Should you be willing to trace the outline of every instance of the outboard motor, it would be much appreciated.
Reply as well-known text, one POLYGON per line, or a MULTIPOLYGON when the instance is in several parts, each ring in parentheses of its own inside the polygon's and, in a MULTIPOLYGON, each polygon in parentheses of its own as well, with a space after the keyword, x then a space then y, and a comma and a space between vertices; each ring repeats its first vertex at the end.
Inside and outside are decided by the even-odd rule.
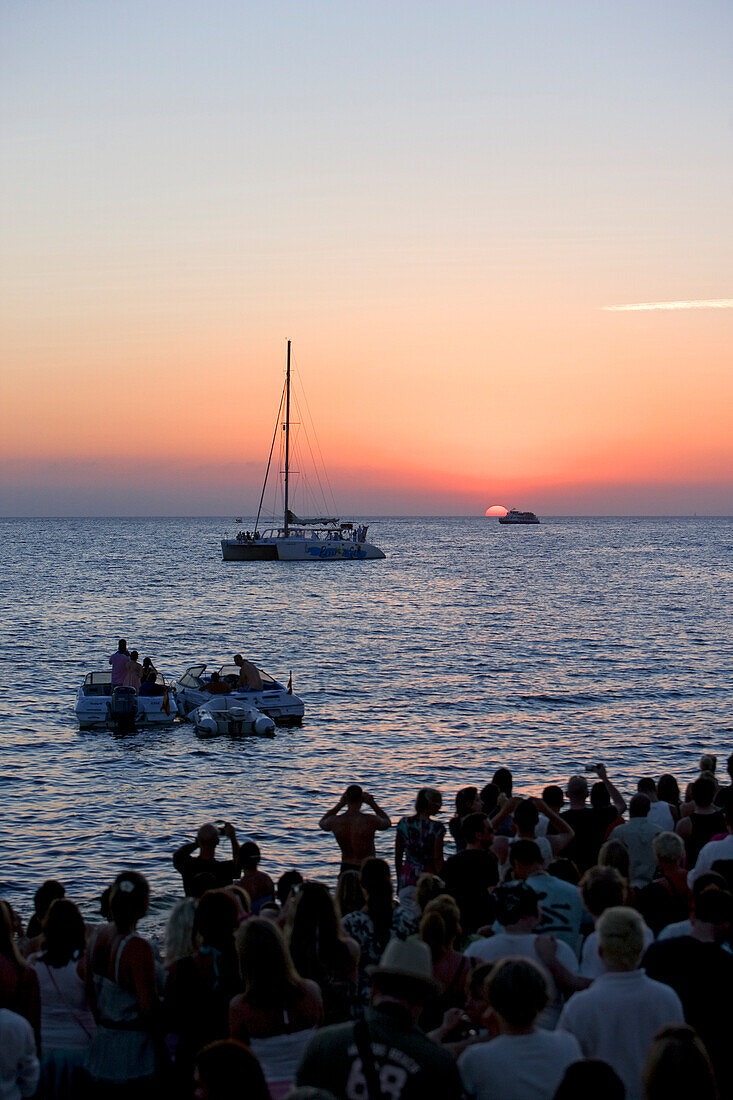
POLYGON ((107 725, 116 732, 125 733, 135 731, 138 710, 138 698, 134 688, 122 686, 115 686, 112 692, 107 721, 107 725))

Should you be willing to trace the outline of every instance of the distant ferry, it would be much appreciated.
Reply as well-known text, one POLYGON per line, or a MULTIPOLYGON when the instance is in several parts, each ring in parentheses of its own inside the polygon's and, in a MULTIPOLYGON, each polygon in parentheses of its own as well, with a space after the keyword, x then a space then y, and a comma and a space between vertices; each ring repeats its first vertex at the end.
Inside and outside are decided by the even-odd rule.
POLYGON ((539 524, 540 522, 536 514, 532 512, 523 512, 512 509, 504 516, 499 518, 499 523, 505 525, 528 524, 539 524))

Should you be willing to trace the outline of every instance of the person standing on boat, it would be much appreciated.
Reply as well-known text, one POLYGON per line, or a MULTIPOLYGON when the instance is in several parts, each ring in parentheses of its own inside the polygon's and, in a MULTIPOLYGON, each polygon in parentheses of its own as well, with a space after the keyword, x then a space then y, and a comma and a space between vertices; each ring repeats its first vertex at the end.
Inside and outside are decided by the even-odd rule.
POLYGON ((119 639, 117 652, 109 657, 109 663, 112 667, 111 681, 112 687, 124 685, 128 667, 130 663, 130 656, 128 653, 126 639, 119 639))
POLYGON ((377 804, 373 796, 363 791, 359 784, 351 784, 340 798, 339 802, 319 820, 319 828, 334 834, 341 851, 342 859, 339 875, 348 870, 359 871, 364 860, 368 858, 374 858, 376 854, 374 842, 375 832, 391 828, 391 819, 377 804), (361 808, 364 803, 373 810, 372 814, 363 813, 361 808))
POLYGON ((128 664, 125 673, 124 686, 132 688, 139 695, 141 684, 143 671, 143 667, 138 660, 138 651, 134 650, 130 652, 128 664))
POLYGON ((244 690, 251 689, 257 691, 261 691, 263 687, 262 679, 259 671, 253 663, 244 659, 240 653, 233 657, 234 664, 238 666, 240 670, 239 679, 237 685, 237 690, 244 690))

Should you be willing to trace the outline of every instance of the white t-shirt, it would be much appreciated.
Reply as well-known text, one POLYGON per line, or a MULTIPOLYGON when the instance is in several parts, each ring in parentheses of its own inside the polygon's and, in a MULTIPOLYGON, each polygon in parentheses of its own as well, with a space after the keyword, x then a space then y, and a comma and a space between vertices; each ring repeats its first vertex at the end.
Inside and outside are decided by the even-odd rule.
POLYGON ((688 872, 687 883, 690 889, 698 876, 712 869, 714 863, 719 860, 733 860, 733 834, 729 834, 724 839, 711 841, 704 845, 700 851, 694 868, 688 872))
POLYGON ((40 1065, 37 1057, 34 1033, 28 1021, 14 1012, 3 1008, 0 1012, 0 1100, 18 1100, 22 1097, 30 1097, 34 1095, 38 1085, 40 1074, 40 1065))
MULTIPOLYGON (((549 840, 546 836, 539 835, 535 835, 533 842, 538 846, 543 860, 544 867, 546 867, 553 861, 554 857, 553 849, 549 840)), ((509 847, 523 838, 519 837, 513 837, 509 839, 509 847)), ((507 859, 507 864, 510 862, 507 859)))
MULTIPOLYGON (((594 980, 608 971, 599 953, 597 932, 593 931, 584 942, 581 955, 580 968, 580 975, 594 980)), ((654 941, 654 933, 644 924, 644 952, 654 941)))
MULTIPOLYGON (((569 945, 577 957, 580 952, 581 926, 592 927, 592 919, 584 908, 579 887, 541 871, 529 877, 525 881, 540 897, 540 923, 537 927, 537 934, 552 933, 569 945)), ((504 927, 495 921, 494 932, 504 932, 504 927)), ((508 877, 507 883, 517 881, 508 877)))
POLYGON ((563 1008, 557 1028, 567 1030, 577 1038, 585 1059, 599 1059, 611 1065, 625 1084, 627 1100, 642 1100, 642 1071, 655 1035, 665 1026, 685 1023, 680 998, 672 988, 647 977, 641 969, 629 972, 601 974, 589 988, 573 995, 563 1008))
MULTIPOLYGON (((551 995, 549 1004, 537 1019, 538 1026, 551 1031, 556 1025, 562 1002, 553 978, 543 965, 536 951, 535 945, 538 937, 536 933, 512 933, 504 932, 471 943, 463 954, 469 957, 477 958, 484 962, 492 962, 509 957, 522 957, 530 959, 542 968, 547 977, 551 995)), ((578 974, 578 960, 568 944, 558 939, 557 944, 557 959, 573 974, 578 974)))
POLYGON ((567 1032, 550 1032, 540 1029, 525 1035, 501 1035, 487 1042, 471 1046, 461 1055, 458 1064, 464 1088, 471 1100, 547 1100, 551 1100, 569 1065, 582 1060, 583 1056, 577 1040, 567 1032))
POLYGON ((659 800, 655 802, 651 802, 647 820, 658 826, 665 831, 674 832, 675 824, 669 803, 663 800, 659 800))

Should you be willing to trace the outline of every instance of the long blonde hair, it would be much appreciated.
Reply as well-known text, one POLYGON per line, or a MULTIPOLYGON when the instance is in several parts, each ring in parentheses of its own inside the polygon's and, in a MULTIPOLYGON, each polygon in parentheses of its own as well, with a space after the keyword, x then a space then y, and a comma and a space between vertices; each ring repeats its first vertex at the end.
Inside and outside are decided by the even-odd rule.
POLYGON ((440 959, 453 945, 457 937, 461 934, 460 917, 460 911, 454 899, 448 895, 443 895, 430 901, 426 906, 419 927, 420 938, 430 947, 433 964, 437 963, 440 959))

